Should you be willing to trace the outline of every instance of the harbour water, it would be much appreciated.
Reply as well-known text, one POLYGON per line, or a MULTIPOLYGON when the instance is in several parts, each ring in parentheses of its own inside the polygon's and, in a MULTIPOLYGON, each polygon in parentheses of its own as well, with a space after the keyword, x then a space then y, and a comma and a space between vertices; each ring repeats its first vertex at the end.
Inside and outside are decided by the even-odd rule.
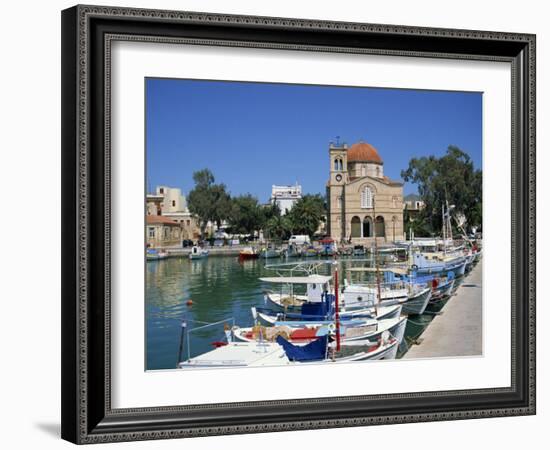
MULTIPOLYGON (((185 320, 190 330, 208 324, 222 321, 217 325, 204 328, 190 333, 188 341, 184 343, 184 359, 201 354, 213 349, 213 343, 224 340, 224 325, 253 326, 251 307, 264 305, 264 290, 272 287, 260 282, 259 277, 276 275, 275 271, 265 268, 266 260, 239 261, 237 257, 210 257, 199 260, 192 260, 182 257, 146 262, 146 301, 145 306, 146 328, 146 370, 174 369, 178 361, 182 320, 185 320)), ((421 334, 434 317, 433 313, 444 307, 445 300, 435 305, 430 305, 423 316, 411 316, 408 322, 404 340, 397 357, 402 357, 417 336, 421 334)), ((355 261, 365 266, 365 262, 351 259, 340 259, 342 272, 355 261)), ((332 267, 327 264, 320 268, 319 273, 328 273, 332 267)), ((267 261, 273 265, 282 260, 276 259, 267 261)))

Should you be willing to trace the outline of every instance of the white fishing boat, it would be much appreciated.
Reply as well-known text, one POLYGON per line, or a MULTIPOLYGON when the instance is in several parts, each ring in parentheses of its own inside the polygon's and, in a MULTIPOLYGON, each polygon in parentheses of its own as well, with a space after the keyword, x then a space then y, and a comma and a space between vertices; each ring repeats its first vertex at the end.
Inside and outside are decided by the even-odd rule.
POLYGON ((178 363, 177 367, 181 369, 192 369, 276 366, 286 366, 323 363, 328 364, 387 359, 395 359, 399 343, 396 338, 385 332, 379 340, 364 340, 347 343, 329 342, 329 336, 324 336, 303 346, 297 346, 278 336, 275 342, 231 342, 203 354, 178 363))
POLYGON ((260 254, 260 258, 268 259, 273 258, 277 258, 281 256, 281 250, 276 248, 272 246, 268 246, 261 249, 260 254))
POLYGON ((193 246, 190 253, 189 254, 189 259, 191 260, 195 260, 204 258, 208 256, 208 251, 198 246, 193 246))
POLYGON ((432 290, 424 284, 421 284, 410 281, 394 281, 393 276, 389 282, 383 282, 378 280, 379 274, 391 275, 399 269, 390 269, 370 268, 366 268, 351 268, 348 272, 358 272, 375 273, 377 276, 377 281, 366 283, 352 283, 345 286, 343 293, 343 302, 347 308, 353 308, 363 306, 372 306, 376 305, 385 306, 391 306, 397 304, 403 305, 403 313, 414 315, 423 313, 427 306, 431 297, 432 290))
POLYGON ((160 260, 164 259, 168 257, 168 253, 164 251, 150 248, 146 250, 146 257, 147 261, 153 261, 160 260))
MULTIPOLYGON (((334 314, 327 315, 323 317, 316 315, 305 315, 298 313, 287 313, 283 311, 277 312, 272 310, 253 307, 252 313, 256 320, 261 324, 271 326, 279 322, 294 321, 299 322, 334 323, 334 314)), ((400 303, 392 306, 380 306, 373 308, 356 309, 348 311, 344 309, 340 309, 339 315, 342 321, 351 320, 374 319, 379 320, 397 318, 401 316, 403 307, 400 303)))
POLYGON ((330 282, 332 278, 331 276, 312 274, 311 275, 299 276, 262 277, 258 280, 278 287, 278 291, 269 290, 265 291, 265 296, 266 306, 270 307, 276 311, 301 312, 302 305, 307 302, 322 302, 324 294, 331 291, 330 282), (305 287, 305 294, 296 294, 297 286, 305 287))
MULTIPOLYGON (((277 322, 271 327, 260 326, 248 327, 241 327, 235 326, 231 330, 233 340, 249 342, 265 341, 274 342, 277 336, 282 336, 288 341, 297 345, 304 345, 322 336, 335 332, 335 323, 295 322, 277 322)), ((403 316, 397 318, 378 320, 371 319, 367 320, 341 321, 339 332, 343 343, 367 339, 379 339, 383 332, 387 331, 401 343, 406 327, 407 318, 403 316)))

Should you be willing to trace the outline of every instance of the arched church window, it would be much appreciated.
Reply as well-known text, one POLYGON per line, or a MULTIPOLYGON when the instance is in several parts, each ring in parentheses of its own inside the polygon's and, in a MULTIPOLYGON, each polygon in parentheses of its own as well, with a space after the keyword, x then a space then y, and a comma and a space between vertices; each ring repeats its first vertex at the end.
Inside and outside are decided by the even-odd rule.
POLYGON ((336 159, 334 161, 334 170, 337 171, 339 170, 339 161, 340 160, 336 159))
POLYGON ((377 216, 375 222, 375 232, 377 237, 385 237, 385 222, 383 217, 381 216, 377 216))
POLYGON ((363 221, 363 237, 372 237, 372 219, 369 217, 365 217, 363 221))
POLYGON ((361 222, 360 218, 356 216, 354 216, 351 220, 351 237, 354 238, 358 238, 362 237, 361 222))
POLYGON ((373 194, 371 189, 367 186, 366 186, 362 189, 361 194, 361 207, 365 209, 371 209, 373 206, 373 194))

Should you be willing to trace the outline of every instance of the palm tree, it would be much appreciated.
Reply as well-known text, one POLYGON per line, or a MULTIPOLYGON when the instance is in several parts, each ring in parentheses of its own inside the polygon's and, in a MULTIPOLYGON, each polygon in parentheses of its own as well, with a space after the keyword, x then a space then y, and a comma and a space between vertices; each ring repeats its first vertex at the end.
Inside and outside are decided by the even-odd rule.
POLYGON ((325 205, 324 198, 318 194, 316 195, 306 195, 294 205, 289 214, 292 225, 292 231, 296 234, 305 234, 312 236, 317 230, 320 224, 324 219, 325 215, 325 205))
POLYGON ((291 232, 291 225, 289 220, 286 216, 282 216, 274 216, 267 221, 265 229, 270 239, 283 240, 288 238, 291 232))

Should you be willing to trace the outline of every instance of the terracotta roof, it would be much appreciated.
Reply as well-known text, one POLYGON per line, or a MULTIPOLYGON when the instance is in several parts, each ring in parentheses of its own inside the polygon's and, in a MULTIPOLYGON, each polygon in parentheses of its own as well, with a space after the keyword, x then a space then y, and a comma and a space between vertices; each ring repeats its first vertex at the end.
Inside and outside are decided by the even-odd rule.
POLYGON ((173 220, 163 216, 155 215, 148 215, 147 214, 146 219, 147 224, 157 224, 176 225, 180 225, 175 221, 173 220))
POLYGON ((348 162, 370 162, 381 163, 383 162, 376 149, 371 145, 365 142, 359 142, 352 145, 347 151, 347 158, 348 162))

